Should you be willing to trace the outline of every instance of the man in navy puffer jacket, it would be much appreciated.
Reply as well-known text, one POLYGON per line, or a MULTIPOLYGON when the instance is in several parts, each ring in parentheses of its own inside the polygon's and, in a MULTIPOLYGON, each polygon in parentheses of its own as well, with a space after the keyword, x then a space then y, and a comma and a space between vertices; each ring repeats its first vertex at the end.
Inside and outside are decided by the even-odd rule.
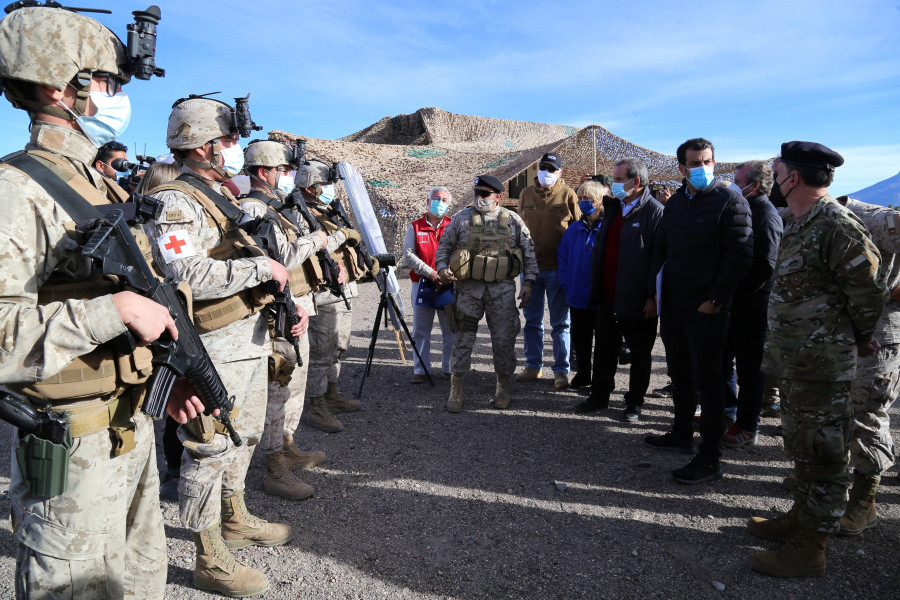
POLYGON ((724 400, 722 357, 732 296, 737 285, 748 273, 753 257, 751 214, 747 200, 714 178, 714 147, 708 140, 697 138, 683 143, 677 150, 679 169, 687 181, 672 197, 666 205, 654 252, 651 278, 662 269, 660 297, 661 317, 660 333, 665 345, 669 373, 672 379, 675 416, 671 431, 663 435, 652 435, 645 438, 647 444, 659 449, 693 454, 693 417, 698 397, 702 408, 700 431, 702 439, 698 455, 686 466, 672 472, 677 482, 693 484, 721 478, 719 443, 723 432, 724 400))

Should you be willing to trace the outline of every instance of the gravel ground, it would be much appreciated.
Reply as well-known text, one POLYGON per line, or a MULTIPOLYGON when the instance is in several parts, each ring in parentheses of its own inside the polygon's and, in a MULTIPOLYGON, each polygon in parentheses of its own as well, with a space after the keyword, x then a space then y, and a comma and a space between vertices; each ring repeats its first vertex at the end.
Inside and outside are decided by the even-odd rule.
MULTIPOLYGON (((271 586, 264 598, 348 599, 543 598, 895 598, 900 534, 900 481, 893 470, 879 493, 880 525, 856 538, 833 538, 827 552, 828 573, 824 578, 777 580, 758 575, 749 568, 749 554, 776 546, 749 536, 743 525, 750 516, 786 511, 790 503, 779 483, 789 472, 777 433, 778 419, 763 419, 759 446, 723 454, 723 480, 688 487, 671 481, 670 471, 685 464, 686 457, 655 451, 642 443, 644 434, 665 431, 670 422, 671 400, 648 398, 641 421, 631 426, 620 421, 627 371, 621 370, 610 410, 585 416, 574 415, 572 409, 584 392, 553 390, 550 368, 545 368, 543 381, 512 385, 512 409, 499 413, 488 406, 494 385, 489 342, 484 322, 467 379, 464 413, 452 416, 443 410, 450 384, 439 375, 434 386, 408 384, 411 367, 402 365, 392 333, 382 331, 362 399, 363 411, 342 416, 345 431, 329 435, 302 425, 297 437, 302 448, 324 449, 329 457, 323 467, 300 473, 317 491, 311 499, 294 504, 262 493, 264 458, 257 453, 247 480, 247 503, 255 515, 292 524, 295 538, 285 547, 238 549, 239 559, 267 573, 271 586)), ((168 599, 216 597, 192 588, 194 552, 190 536, 178 523, 176 503, 163 502, 169 551, 168 599)), ((374 284, 366 284, 354 312, 353 340, 340 385, 343 394, 355 393, 359 386, 378 299, 374 284)), ((7 522, 0 527, 0 597, 12 597, 15 544, 7 522)), ((651 388, 665 384, 664 349, 657 342, 651 388)), ((8 515, 9 466, 0 463, 0 511, 8 515)), ((0 452, 8 454, 9 426, 0 425, 0 452)))

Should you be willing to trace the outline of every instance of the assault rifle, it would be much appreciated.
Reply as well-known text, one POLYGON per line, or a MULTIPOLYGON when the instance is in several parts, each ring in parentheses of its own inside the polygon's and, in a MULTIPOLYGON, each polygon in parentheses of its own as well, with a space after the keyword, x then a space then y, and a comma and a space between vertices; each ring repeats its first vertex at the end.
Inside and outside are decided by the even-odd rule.
MULTIPOLYGON (((271 280, 266 283, 266 291, 274 297, 274 305, 275 335, 289 341, 294 346, 296 357, 296 364, 301 367, 303 363, 301 356, 298 337, 294 336, 291 330, 300 321, 298 311, 291 292, 289 282, 285 283, 283 290, 279 291, 277 281, 271 280)), ((274 226, 268 219, 255 219, 251 221, 245 221, 242 227, 272 259, 284 265, 283 258, 278 248, 274 226)))
MULTIPOLYGON (((121 212, 116 210, 93 222, 86 231, 86 241, 81 253, 92 260, 96 270, 105 275, 117 276, 122 282, 140 294, 166 307, 174 320, 178 331, 178 340, 173 340, 167 331, 156 341, 160 351, 155 353, 153 362, 156 367, 141 410, 155 419, 163 417, 176 378, 185 377, 193 386, 205 407, 204 415, 219 409, 218 419, 226 428, 233 443, 238 447, 243 444, 230 419, 230 412, 233 407, 234 397, 229 395, 186 311, 180 294, 171 282, 160 282, 144 259, 121 212)), ((129 330, 113 341, 120 353, 129 354, 134 351, 137 343, 129 330)))
MULTIPOLYGON (((343 228, 355 229, 349 218, 339 199, 335 198, 329 206, 329 209, 322 211, 327 215, 339 226, 343 228)), ((363 262, 363 265, 367 271, 371 271, 374 263, 372 258, 369 254, 364 242, 360 242, 356 248, 358 254, 363 262)))
MULTIPOLYGON (((325 248, 317 252, 316 256, 320 263, 320 266, 328 288, 333 295, 342 298, 347 309, 350 310, 350 304, 344 292, 343 285, 339 283, 340 270, 337 264, 325 248)), ((312 231, 321 231, 325 233, 322 225, 310 211, 300 191, 295 188, 290 195, 288 201, 293 203, 312 231)))

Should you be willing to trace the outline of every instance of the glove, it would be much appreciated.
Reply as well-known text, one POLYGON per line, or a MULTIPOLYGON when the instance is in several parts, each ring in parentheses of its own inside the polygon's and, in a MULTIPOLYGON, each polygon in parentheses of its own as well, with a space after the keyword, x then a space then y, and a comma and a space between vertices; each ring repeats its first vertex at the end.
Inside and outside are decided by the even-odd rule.
POLYGON ((519 294, 517 298, 521 300, 518 306, 519 310, 523 308, 530 302, 533 290, 533 284, 525 281, 522 286, 519 294))
POLYGON ((380 264, 378 259, 373 257, 372 260, 372 266, 370 270, 369 269, 369 273, 373 278, 377 275, 380 270, 380 264))
POLYGON ((346 239, 345 244, 350 247, 354 247, 361 242, 361 236, 356 230, 348 228, 341 228, 340 231, 345 234, 346 239))

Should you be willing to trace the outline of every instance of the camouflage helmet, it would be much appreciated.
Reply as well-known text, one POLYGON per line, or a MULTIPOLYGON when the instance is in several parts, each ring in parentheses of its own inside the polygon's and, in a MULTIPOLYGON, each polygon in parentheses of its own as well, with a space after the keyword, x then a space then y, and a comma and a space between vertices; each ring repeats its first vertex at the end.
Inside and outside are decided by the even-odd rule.
POLYGON ((81 72, 108 73, 121 83, 127 83, 131 77, 125 47, 115 34, 97 21, 78 13, 58 8, 42 7, 31 7, 14 10, 0 21, 0 78, 15 80, 50 86, 61 91, 81 72))
POLYGON ((293 159, 291 151, 283 144, 278 142, 265 140, 253 140, 244 151, 245 159, 245 171, 247 167, 265 167, 270 168, 285 165, 290 165, 293 159))
POLYGON ((203 97, 192 96, 186 99, 181 99, 174 104, 168 123, 166 143, 171 150, 184 150, 198 148, 206 143, 223 136, 238 133, 233 130, 233 111, 232 107, 221 101, 203 97))
POLYGON ((317 184, 326 184, 331 183, 330 178, 331 167, 320 160, 312 160, 301 166, 297 171, 294 180, 296 186, 302 188, 310 188, 317 184))

